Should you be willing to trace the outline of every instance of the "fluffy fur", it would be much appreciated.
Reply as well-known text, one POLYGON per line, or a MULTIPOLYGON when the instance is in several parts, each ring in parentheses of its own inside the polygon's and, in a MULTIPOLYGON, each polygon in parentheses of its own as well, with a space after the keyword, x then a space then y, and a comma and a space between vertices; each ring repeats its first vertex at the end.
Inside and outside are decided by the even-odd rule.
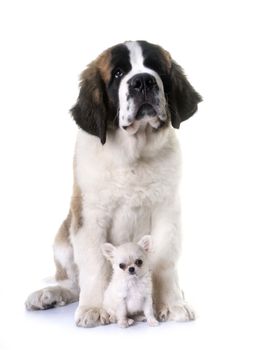
POLYGON ((144 316, 150 326, 157 326, 158 323, 153 314, 152 291, 152 282, 148 254, 151 249, 151 236, 144 236, 137 244, 129 242, 115 248, 112 244, 107 243, 103 244, 102 249, 103 255, 111 262, 113 269, 113 275, 107 289, 104 294, 103 307, 108 313, 112 322, 116 321, 120 327, 127 327, 133 324, 135 319, 140 318, 144 316))
POLYGON ((81 76, 81 88, 77 102, 71 111, 74 118, 79 127, 74 158, 74 187, 69 214, 58 232, 54 246, 57 286, 34 292, 27 298, 26 305, 28 310, 48 308, 79 300, 79 304, 75 314, 76 326, 89 327, 109 323, 109 315, 103 307, 103 297, 110 280, 111 267, 102 254, 101 247, 106 241, 116 246, 129 242, 138 242, 142 236, 151 234, 154 244, 154 252, 151 264, 152 268, 153 296, 156 316, 160 321, 169 320, 194 320, 194 313, 183 298, 183 294, 178 284, 177 265, 181 245, 180 226, 179 181, 180 177, 180 150, 174 129, 179 127, 181 122, 193 115, 201 98, 187 80, 181 68, 173 61, 168 53, 159 46, 140 41, 121 44, 107 50, 88 66, 81 76))

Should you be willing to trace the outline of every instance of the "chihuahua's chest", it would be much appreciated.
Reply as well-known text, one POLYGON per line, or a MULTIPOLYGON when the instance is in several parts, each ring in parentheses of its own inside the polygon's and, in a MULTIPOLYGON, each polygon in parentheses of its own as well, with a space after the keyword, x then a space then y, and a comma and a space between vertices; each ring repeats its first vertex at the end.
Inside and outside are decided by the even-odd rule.
POLYGON ((145 293, 146 287, 144 282, 142 281, 132 281, 127 284, 126 291, 126 295, 125 302, 126 300, 127 313, 131 315, 142 311, 143 309, 145 298, 145 293))

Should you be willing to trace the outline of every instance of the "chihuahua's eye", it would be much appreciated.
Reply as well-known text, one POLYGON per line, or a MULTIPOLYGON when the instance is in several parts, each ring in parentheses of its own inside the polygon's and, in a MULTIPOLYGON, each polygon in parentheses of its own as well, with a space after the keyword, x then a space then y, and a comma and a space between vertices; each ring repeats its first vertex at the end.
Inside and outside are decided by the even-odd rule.
POLYGON ((114 76, 115 79, 117 79, 121 78, 124 74, 124 72, 119 68, 117 68, 114 72, 113 76, 114 76))
POLYGON ((135 265, 139 267, 142 266, 143 262, 141 259, 137 259, 135 262, 135 265))
POLYGON ((119 265, 120 269, 125 270, 126 266, 124 263, 120 263, 119 265))

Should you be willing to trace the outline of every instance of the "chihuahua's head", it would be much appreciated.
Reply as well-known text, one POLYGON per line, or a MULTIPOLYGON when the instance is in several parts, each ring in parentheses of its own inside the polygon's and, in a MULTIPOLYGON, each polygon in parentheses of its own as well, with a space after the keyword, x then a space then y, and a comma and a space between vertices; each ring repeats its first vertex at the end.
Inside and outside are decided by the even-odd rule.
POLYGON ((102 250, 103 254, 112 264, 115 276, 117 273, 121 278, 126 277, 130 278, 135 277, 141 277, 148 272, 149 268, 148 259, 148 252, 151 251, 151 236, 145 235, 140 239, 138 243, 133 243, 131 242, 123 244, 117 247, 109 243, 102 244, 102 250))

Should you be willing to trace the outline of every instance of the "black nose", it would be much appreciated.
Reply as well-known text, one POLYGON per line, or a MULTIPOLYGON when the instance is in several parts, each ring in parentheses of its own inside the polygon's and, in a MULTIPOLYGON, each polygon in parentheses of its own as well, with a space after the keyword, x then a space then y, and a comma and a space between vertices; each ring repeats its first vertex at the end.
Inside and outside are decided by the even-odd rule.
POLYGON ((129 267, 128 271, 129 271, 130 274, 134 274, 135 272, 135 268, 133 267, 129 267))
POLYGON ((135 75, 128 81, 130 88, 131 91, 136 92, 145 92, 151 90, 158 85, 155 78, 151 75, 147 73, 141 73, 136 75, 135 75))

